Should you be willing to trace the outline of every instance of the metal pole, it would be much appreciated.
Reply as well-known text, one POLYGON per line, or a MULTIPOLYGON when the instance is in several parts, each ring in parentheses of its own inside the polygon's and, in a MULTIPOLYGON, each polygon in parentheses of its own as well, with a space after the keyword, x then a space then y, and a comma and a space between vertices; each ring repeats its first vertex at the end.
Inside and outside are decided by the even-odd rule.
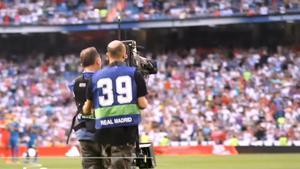
POLYGON ((118 39, 121 40, 121 19, 120 12, 117 17, 118 21, 118 39))

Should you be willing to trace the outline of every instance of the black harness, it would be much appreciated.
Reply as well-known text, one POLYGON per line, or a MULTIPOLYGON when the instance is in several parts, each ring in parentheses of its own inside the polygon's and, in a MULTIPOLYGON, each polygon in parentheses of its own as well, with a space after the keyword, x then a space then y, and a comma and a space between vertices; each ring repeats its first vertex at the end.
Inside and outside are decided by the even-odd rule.
POLYGON ((91 85, 91 78, 84 78, 83 74, 82 74, 76 78, 74 84, 73 93, 74 91, 74 98, 77 108, 76 114, 73 117, 70 129, 68 133, 67 141, 66 143, 68 144, 73 129, 76 131, 82 128, 86 128, 88 132, 95 132, 95 120, 82 117, 81 118, 85 120, 75 125, 77 116, 81 113, 82 113, 82 109, 84 104, 86 100, 87 93, 90 85, 91 85))

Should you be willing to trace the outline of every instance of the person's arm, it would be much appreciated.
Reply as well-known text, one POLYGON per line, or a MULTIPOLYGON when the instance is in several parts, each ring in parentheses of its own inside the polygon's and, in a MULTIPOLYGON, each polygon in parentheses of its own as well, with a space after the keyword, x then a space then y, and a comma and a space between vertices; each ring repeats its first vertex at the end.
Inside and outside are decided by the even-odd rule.
POLYGON ((82 109, 83 115, 91 115, 93 105, 92 100, 87 99, 84 104, 82 109))
POLYGON ((148 94, 145 80, 144 79, 144 78, 140 72, 136 71, 134 77, 135 75, 135 79, 137 86, 137 98, 138 96, 137 104, 140 109, 145 109, 148 105, 148 101, 145 96, 148 94))
POLYGON ((148 101, 145 96, 143 97, 139 97, 138 100, 138 105, 140 109, 144 109, 147 108, 148 105, 148 101))
POLYGON ((91 115, 92 113, 93 103, 92 98, 93 100, 93 94, 92 83, 91 81, 88 85, 88 88, 86 92, 86 100, 82 108, 83 115, 91 115))

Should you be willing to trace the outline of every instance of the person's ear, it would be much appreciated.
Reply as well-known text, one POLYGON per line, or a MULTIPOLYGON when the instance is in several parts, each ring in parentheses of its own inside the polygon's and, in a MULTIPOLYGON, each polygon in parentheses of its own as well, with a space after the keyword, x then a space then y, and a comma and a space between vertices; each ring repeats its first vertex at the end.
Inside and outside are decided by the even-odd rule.
POLYGON ((124 48, 123 53, 124 59, 127 59, 128 56, 127 55, 126 48, 124 48))
POLYGON ((101 65, 101 60, 99 56, 96 61, 98 65, 101 65))

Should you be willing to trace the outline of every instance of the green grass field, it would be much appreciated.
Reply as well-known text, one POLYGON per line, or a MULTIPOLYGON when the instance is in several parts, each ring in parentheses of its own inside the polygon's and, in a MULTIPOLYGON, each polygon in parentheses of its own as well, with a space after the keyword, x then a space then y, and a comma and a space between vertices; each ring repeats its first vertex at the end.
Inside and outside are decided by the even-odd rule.
MULTIPOLYGON (((267 154, 261 154, 257 155, 247 155, 225 156, 157 156, 157 162, 158 164, 157 169, 300 169, 300 154, 275 154, 271 155, 267 154)), ((28 169, 40 169, 44 167, 44 169, 81 169, 80 164, 80 159, 76 158, 44 158, 39 160, 42 166, 24 166, 28 169)), ((23 164, 4 164, 3 160, 0 160, 0 169, 25 169, 23 164)))

